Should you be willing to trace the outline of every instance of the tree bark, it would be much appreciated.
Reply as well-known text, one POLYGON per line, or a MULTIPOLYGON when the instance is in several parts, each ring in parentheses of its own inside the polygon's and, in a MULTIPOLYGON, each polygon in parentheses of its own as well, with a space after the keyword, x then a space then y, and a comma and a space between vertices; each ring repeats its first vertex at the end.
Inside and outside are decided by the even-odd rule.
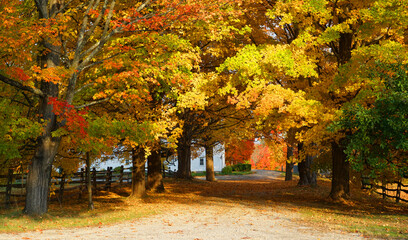
POLYGON ((307 170, 306 161, 304 160, 299 163, 298 162, 299 176, 298 186, 304 186, 309 185, 309 183, 307 175, 307 170))
POLYGON ((306 159, 307 174, 307 176, 306 174, 309 184, 309 185, 314 186, 318 185, 317 184, 317 174, 313 169, 313 159, 316 157, 308 155, 307 154, 305 161, 306 159))
POLYGON ((137 149, 133 148, 132 151, 132 188, 131 197, 140 198, 144 196, 146 191, 145 170, 145 156, 144 149, 141 148, 137 149))
MULTIPOLYGON (((39 122, 46 122, 43 135, 38 138, 35 153, 29 167, 29 172, 27 178, 25 207, 23 212, 29 215, 41 215, 47 212, 48 206, 48 199, 49 185, 51 177, 51 168, 60 143, 61 138, 52 137, 52 132, 58 129, 56 116, 52 111, 52 105, 49 104, 49 97, 57 97, 59 93, 58 85, 49 81, 42 80, 40 89, 44 95, 40 97, 39 111, 38 112, 40 117, 39 122)), ((60 66, 59 47, 52 45, 50 40, 45 39, 40 43, 45 49, 49 49, 46 54, 41 55, 39 65, 43 68, 52 68, 60 66)), ((48 1, 42 0, 38 0, 36 5, 40 18, 47 19, 59 10, 60 4, 55 0, 48 1)))
MULTIPOLYGON (((316 173, 312 170, 313 158, 312 156, 308 155, 306 155, 305 159, 301 161, 298 165, 299 169, 299 179, 298 186, 304 186, 309 185, 313 186, 317 185, 317 177, 316 173)), ((304 149, 303 148, 303 144, 299 142, 299 152, 304 149)))
MULTIPOLYGON (((305 160, 300 161, 298 164, 299 177, 298 186, 302 186, 307 185, 309 184, 307 176, 307 169, 305 160)), ((298 143, 298 149, 299 155, 303 150, 303 143, 298 143)))
POLYGON ((290 161, 290 159, 293 155, 293 147, 288 147, 287 150, 287 159, 286 164, 285 177, 285 181, 291 181, 293 174, 292 176, 293 164, 294 166, 293 162, 290 161))
POLYGON ((179 146, 177 149, 178 162, 178 166, 177 177, 179 178, 186 179, 190 179, 192 178, 191 169, 191 147, 189 146, 183 145, 185 146, 179 146))
POLYGON ((41 145, 37 151, 29 167, 29 170, 27 178, 26 193, 26 200, 25 207, 23 211, 26 214, 34 216, 41 215, 47 212, 48 208, 48 200, 49 186, 51 175, 51 164, 48 163, 53 161, 55 155, 51 153, 52 154, 43 153, 49 148, 55 148, 52 141, 47 141, 41 145))
MULTIPOLYGON (((27 179, 26 196, 26 203, 24 211, 26 214, 33 215, 41 215, 47 212, 47 207, 49 184, 51 176, 51 168, 60 143, 60 137, 52 137, 52 132, 58 129, 55 115, 52 111, 52 105, 49 104, 48 97, 42 97, 39 109, 39 114, 42 118, 41 122, 45 122, 47 123, 42 136, 37 139, 37 145, 34 157, 33 158, 29 167, 29 171, 27 179)), ((49 96, 58 96, 58 88, 54 83, 42 81, 41 90, 49 96)))
POLYGON ((87 152, 86 155, 86 179, 88 195, 88 209, 90 210, 94 210, 94 205, 92 197, 92 189, 91 174, 90 167, 91 167, 90 163, 90 159, 89 152, 87 152))
POLYGON ((299 186, 303 186, 307 185, 316 186, 317 184, 317 174, 312 169, 313 157, 309 156, 306 156, 306 159, 301 162, 298 164, 299 170, 299 180, 298 184, 299 186))
POLYGON ((161 172, 161 164, 162 166, 161 158, 161 154, 160 149, 158 150, 152 151, 151 155, 148 158, 148 169, 147 180, 147 184, 146 188, 151 191, 162 192, 164 191, 163 178, 161 172))
POLYGON ((178 178, 187 179, 192 179, 191 168, 191 140, 192 142, 191 135, 191 127, 192 126, 187 123, 185 123, 183 127, 183 131, 182 135, 178 140, 177 146, 178 166, 177 176, 178 178))
POLYGON ((349 185, 350 175, 349 177, 350 172, 350 168, 349 163, 347 160, 347 156, 344 151, 344 147, 341 145, 342 141, 341 140, 340 144, 336 142, 332 142, 331 147, 332 145, 332 180, 331 191, 329 197, 334 200, 347 199, 350 197, 350 190, 349 185))
POLYGON ((209 181, 215 181, 214 165, 213 156, 213 146, 209 146, 207 145, 205 146, 206 162, 206 180, 209 181))
MULTIPOLYGON (((346 199, 350 197, 349 179, 350 169, 349 162, 347 161, 347 157, 344 151, 344 145, 345 139, 341 139, 338 144, 337 142, 331 142, 332 150, 332 179, 331 192, 329 196, 331 198, 334 200, 346 199)), ((338 56, 338 60, 339 66, 347 63, 351 59, 351 55, 353 40, 353 32, 340 33, 338 56)), ((339 17, 339 23, 345 22, 347 20, 339 17)))

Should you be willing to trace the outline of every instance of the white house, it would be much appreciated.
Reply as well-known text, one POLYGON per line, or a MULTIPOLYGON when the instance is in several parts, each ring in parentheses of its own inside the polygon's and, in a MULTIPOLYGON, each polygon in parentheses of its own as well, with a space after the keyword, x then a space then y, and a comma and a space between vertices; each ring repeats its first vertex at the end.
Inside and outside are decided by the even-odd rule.
MULTIPOLYGON (((206 168, 205 151, 204 147, 200 147, 194 150, 196 152, 192 153, 191 162, 191 171, 195 172, 202 171, 206 171, 206 168)), ((213 151, 214 171, 220 171, 226 166, 225 161, 225 149, 223 144, 217 144, 213 149, 213 151)), ((177 156, 172 156, 172 158, 168 161, 167 165, 169 169, 173 171, 177 171, 178 167, 177 156)))
MULTIPOLYGON (((205 150, 202 146, 193 150, 191 164, 191 171, 206 171, 205 150)), ((109 160, 103 161, 97 161, 92 164, 92 166, 99 170, 103 169, 107 169, 107 167, 112 167, 114 168, 122 165, 126 168, 129 168, 133 165, 130 159, 119 160, 114 158, 109 160)), ((225 147, 221 144, 217 144, 219 145, 214 146, 213 153, 214 171, 220 171, 226 166, 225 161, 225 147)), ((174 155, 169 157, 164 163, 167 167, 169 169, 176 172, 178 168, 177 155, 174 155)), ((147 168, 147 162, 146 165, 147 168)))

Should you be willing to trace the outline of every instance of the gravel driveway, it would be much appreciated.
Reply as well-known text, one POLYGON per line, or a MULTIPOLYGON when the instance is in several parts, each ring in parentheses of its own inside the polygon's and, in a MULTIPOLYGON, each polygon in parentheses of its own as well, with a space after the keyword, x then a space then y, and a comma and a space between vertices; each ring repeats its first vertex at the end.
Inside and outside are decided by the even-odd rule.
MULTIPOLYGON (((301 226, 297 220, 296 213, 283 213, 266 204, 262 206, 253 207, 226 199, 213 198, 209 197, 204 204, 193 204, 171 203, 169 210, 164 213, 113 225, 107 225, 96 227, 65 229, 46 230, 38 232, 29 232, 13 234, 0 234, 0 239, 8 240, 19 239, 39 239, 43 240, 50 239, 82 239, 86 240, 107 239, 183 239, 195 240, 200 239, 206 240, 215 239, 306 239, 364 239, 357 234, 344 233, 329 229, 314 229, 309 226, 301 226)), ((265 171, 258 171, 254 174, 241 176, 218 176, 218 181, 247 179, 267 180, 276 176, 281 173, 265 171)))

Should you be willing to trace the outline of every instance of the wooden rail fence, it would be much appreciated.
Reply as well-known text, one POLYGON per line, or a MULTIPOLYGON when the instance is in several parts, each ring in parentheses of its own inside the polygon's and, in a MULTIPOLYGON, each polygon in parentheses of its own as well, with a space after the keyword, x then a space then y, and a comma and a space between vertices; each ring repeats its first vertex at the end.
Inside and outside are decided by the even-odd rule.
POLYGON ((403 180, 388 182, 382 182, 381 185, 375 184, 370 178, 366 177, 362 177, 362 188, 365 189, 373 189, 376 194, 382 195, 383 199, 390 198, 395 199, 396 203, 399 203, 400 201, 404 202, 408 202, 408 188, 408 184, 402 184, 403 180), (403 196, 407 196, 406 198, 403 198, 403 196), (391 194, 391 193, 396 193, 392 195, 391 194), (400 194, 403 193, 402 195, 400 194))
MULTIPOLYGON (((27 174, 15 174, 12 169, 9 169, 7 175, 0 175, 0 196, 4 195, 3 202, 5 206, 9 206, 13 202, 15 203, 24 202, 27 174), (10 200, 14 197, 14 201, 10 200)), ((51 177, 50 195, 56 195, 58 201, 62 203, 64 195, 64 192, 76 189, 79 189, 79 198, 86 187, 86 172, 84 168, 80 171, 69 175, 63 174, 56 175, 51 177)), ((94 168, 90 171, 93 191, 96 193, 101 190, 110 190, 113 184, 122 184, 131 182, 132 172, 122 166, 118 172, 114 172, 111 166, 106 169, 108 170, 98 171, 94 168)))

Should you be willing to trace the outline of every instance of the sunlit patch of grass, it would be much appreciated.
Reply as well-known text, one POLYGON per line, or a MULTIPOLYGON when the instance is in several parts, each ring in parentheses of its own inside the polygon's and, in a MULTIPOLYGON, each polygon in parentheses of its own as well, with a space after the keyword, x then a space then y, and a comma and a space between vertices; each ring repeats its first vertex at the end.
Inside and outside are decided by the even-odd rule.
MULTIPOLYGON (((384 200, 380 199, 377 195, 373 195, 366 191, 362 191, 356 187, 352 191, 352 199, 341 202, 334 203, 325 198, 320 202, 306 203, 297 209, 302 218, 308 220, 301 223, 308 223, 314 226, 320 226, 323 228, 331 228, 351 232, 360 233, 369 237, 375 237, 385 239, 407 239, 408 233, 408 216, 407 212, 408 208, 408 204, 397 204, 384 200)), ((325 188, 330 189, 327 185, 325 188)))
POLYGON ((398 214, 387 214, 363 212, 354 211, 348 212, 344 210, 325 208, 327 209, 304 208, 300 208, 299 211, 312 225, 330 226, 334 228, 351 232, 357 232, 372 237, 404 239, 408 237, 408 215, 398 214))
POLYGON ((50 204, 48 213, 40 217, 30 217, 23 214, 20 208, 0 211, 0 232, 11 232, 34 231, 39 231, 47 229, 53 229, 79 227, 92 226, 99 226, 108 224, 112 224, 128 220, 136 219, 142 217, 158 213, 160 210, 154 208, 143 203, 143 201, 130 199, 111 193, 102 193, 104 195, 96 196, 94 200, 95 210, 89 211, 87 207, 87 203, 85 199, 78 200, 76 199, 70 199, 62 206, 54 202, 50 204))

